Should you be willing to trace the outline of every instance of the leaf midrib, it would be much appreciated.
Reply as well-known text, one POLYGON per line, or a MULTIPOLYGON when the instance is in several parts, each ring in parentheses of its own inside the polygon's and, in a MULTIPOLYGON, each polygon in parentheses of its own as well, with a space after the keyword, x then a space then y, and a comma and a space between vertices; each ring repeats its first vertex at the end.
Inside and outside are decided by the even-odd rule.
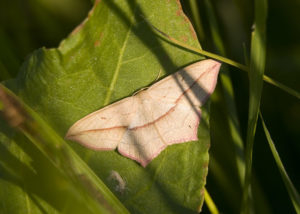
POLYGON ((123 45, 120 50, 120 53, 117 64, 112 80, 109 87, 105 98, 103 106, 104 105, 105 107, 108 103, 109 104, 111 98, 112 92, 113 91, 119 75, 122 62, 122 61, 124 54, 126 46, 128 41, 132 26, 133 26, 133 21, 131 21, 127 31, 125 39, 123 43, 123 45))

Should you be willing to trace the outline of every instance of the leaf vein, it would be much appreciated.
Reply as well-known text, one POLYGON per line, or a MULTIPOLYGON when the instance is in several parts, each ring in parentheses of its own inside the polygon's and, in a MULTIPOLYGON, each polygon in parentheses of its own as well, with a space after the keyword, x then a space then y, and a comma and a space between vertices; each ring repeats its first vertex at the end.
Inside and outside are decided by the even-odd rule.
POLYGON ((132 26, 133 26, 133 21, 131 21, 130 25, 127 32, 123 45, 121 48, 120 53, 117 64, 113 77, 106 95, 104 102, 104 106, 108 104, 110 100, 112 93, 113 90, 117 81, 118 75, 119 77, 120 69, 122 64, 122 60, 124 55, 125 49, 128 41, 132 26))

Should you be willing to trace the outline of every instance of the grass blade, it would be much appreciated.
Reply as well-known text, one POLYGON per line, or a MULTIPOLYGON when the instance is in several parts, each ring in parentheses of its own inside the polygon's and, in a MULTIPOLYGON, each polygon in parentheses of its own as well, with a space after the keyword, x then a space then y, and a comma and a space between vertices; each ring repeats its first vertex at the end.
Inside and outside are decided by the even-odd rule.
POLYGON ((281 160, 279 155, 277 151, 274 143, 267 128, 262 116, 260 112, 260 116, 264 131, 269 145, 274 158, 279 170, 287 190, 292 202, 295 209, 298 214, 300 213, 300 198, 299 194, 294 186, 287 173, 281 160))
POLYGON ((215 214, 219 214, 219 211, 217 207, 211 197, 207 190, 205 189, 204 195, 205 199, 205 202, 207 206, 210 211, 210 213, 215 214))
MULTIPOLYGON (((230 131, 231 137, 235 148, 236 156, 235 158, 238 171, 239 178, 241 185, 244 181, 245 168, 244 151, 244 146, 243 141, 241 135, 239 122, 237 114, 236 106, 234 100, 234 94, 232 82, 230 78, 228 69, 225 67, 220 75, 220 79, 222 86, 223 90, 224 98, 226 102, 226 109, 227 113, 226 114, 230 131)), ((211 27, 210 26, 213 41, 219 51, 222 55, 226 55, 225 48, 224 44, 220 35, 218 23, 215 17, 216 17, 211 1, 205 0, 204 3, 205 4, 209 22, 211 27)))
POLYGON ((255 17, 254 24, 255 28, 252 34, 251 43, 250 63, 249 78, 249 106, 248 125, 246 143, 245 157, 246 161, 245 180, 243 190, 242 204, 241 209, 241 213, 249 213, 252 208, 250 199, 251 191, 252 165, 252 157, 254 140, 259 110, 262 91, 263 81, 263 77, 265 69, 266 53, 266 29, 267 7, 267 0, 255 0, 255 17))
POLYGON ((195 24, 195 29, 197 33, 199 36, 199 40, 202 41, 203 41, 205 37, 205 33, 204 32, 202 23, 201 18, 198 7, 198 0, 189 0, 190 9, 191 9, 192 20, 195 24))
MULTIPOLYGON (((188 45, 183 42, 181 42, 172 37, 168 35, 149 23, 155 31, 159 33, 160 36, 164 39, 175 45, 195 53, 198 54, 214 59, 232 66, 246 72, 250 72, 250 68, 247 66, 230 59, 221 56, 204 50, 192 47, 188 45)), ((296 91, 281 83, 280 83, 265 75, 263 75, 263 80, 268 83, 274 86, 279 88, 284 91, 297 98, 300 99, 300 92, 296 91)))
POLYGON ((296 91, 295 90, 290 88, 283 84, 265 75, 263 77, 264 81, 265 81, 279 88, 293 96, 299 99, 300 99, 300 93, 296 91))
POLYGON ((72 194, 73 198, 73 204, 69 211, 76 211, 76 206, 84 205, 86 206, 80 209, 86 210, 86 213, 129 213, 122 204, 110 191, 105 185, 81 159, 44 121, 32 110, 18 99, 15 95, 3 86, 1 84, 0 89, 0 102, 2 105, 1 110, 8 123, 13 127, 21 131, 41 152, 59 171, 67 181, 70 184, 68 188, 72 194), (80 204, 76 204, 77 201, 80 204))

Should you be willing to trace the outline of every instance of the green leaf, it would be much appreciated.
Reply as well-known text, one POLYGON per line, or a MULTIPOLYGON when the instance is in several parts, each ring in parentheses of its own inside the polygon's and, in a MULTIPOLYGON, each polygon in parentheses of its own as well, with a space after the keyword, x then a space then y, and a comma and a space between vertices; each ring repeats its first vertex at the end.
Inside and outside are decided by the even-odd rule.
MULTIPOLYGON (((103 0, 95 2, 95 6, 85 21, 75 29, 67 39, 63 41, 57 49, 40 49, 33 53, 24 64, 16 80, 6 83, 31 108, 55 130, 57 134, 63 137, 70 126, 80 118, 104 106, 127 96, 131 96, 134 92, 153 83, 160 73, 164 76, 176 71, 180 68, 202 58, 179 48, 159 37, 153 32, 150 23, 178 40, 196 48, 200 47, 191 24, 184 14, 178 1, 117 1, 103 0)), ((193 213, 201 209, 204 195, 204 186, 207 173, 209 138, 208 123, 209 119, 208 112, 208 104, 202 110, 202 118, 199 129, 199 141, 171 146, 165 150, 145 168, 133 161, 122 156, 117 151, 93 151, 83 147, 74 142, 68 142, 102 180, 117 196, 132 213, 193 213), (112 170, 117 171, 127 184, 124 192, 119 192, 114 181, 109 178, 112 170)))

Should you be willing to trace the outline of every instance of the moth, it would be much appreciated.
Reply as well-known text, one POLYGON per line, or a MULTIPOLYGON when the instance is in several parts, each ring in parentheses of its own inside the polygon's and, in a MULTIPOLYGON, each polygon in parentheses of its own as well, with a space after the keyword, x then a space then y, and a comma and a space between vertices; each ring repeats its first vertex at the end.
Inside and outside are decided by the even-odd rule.
POLYGON ((203 105, 215 88, 221 63, 210 59, 194 63, 163 79, 157 82, 147 89, 140 92, 134 96, 128 97, 105 107, 84 117, 71 126, 66 135, 67 139, 79 142, 82 145, 94 150, 113 150, 117 149, 120 154, 138 162, 144 167, 164 150, 169 145, 198 140, 197 133, 201 115, 200 107, 203 105))

